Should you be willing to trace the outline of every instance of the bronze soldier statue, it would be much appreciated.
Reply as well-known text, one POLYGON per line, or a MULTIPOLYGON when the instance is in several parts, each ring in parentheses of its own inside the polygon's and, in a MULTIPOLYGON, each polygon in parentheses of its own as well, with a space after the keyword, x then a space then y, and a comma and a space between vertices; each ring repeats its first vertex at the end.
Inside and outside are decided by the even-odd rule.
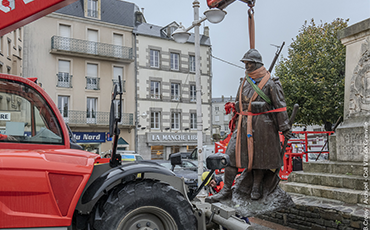
POLYGON ((236 129, 233 133, 227 148, 226 153, 230 158, 230 166, 225 168, 224 188, 219 193, 206 199, 206 201, 213 203, 232 198, 232 187, 234 180, 239 168, 246 168, 242 176, 242 183, 235 188, 233 192, 243 193, 253 200, 259 200, 263 194, 263 190, 267 190, 271 192, 275 189, 279 181, 277 174, 282 164, 281 148, 278 131, 282 131, 287 138, 290 138, 291 133, 291 129, 282 87, 278 79, 271 79, 270 74, 263 65, 262 58, 259 52, 255 49, 250 49, 241 60, 245 65, 247 75, 246 76, 239 87, 235 106, 239 117, 236 124, 236 129))

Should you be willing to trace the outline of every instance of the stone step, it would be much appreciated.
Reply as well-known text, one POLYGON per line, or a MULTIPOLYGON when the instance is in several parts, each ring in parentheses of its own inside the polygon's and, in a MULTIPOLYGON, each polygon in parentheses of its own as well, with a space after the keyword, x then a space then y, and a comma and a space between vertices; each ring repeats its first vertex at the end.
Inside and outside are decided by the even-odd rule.
POLYGON ((364 173, 364 168, 362 163, 358 162, 352 162, 322 161, 311 161, 309 162, 303 162, 303 171, 307 172, 322 173, 342 174, 349 175, 353 175, 362 176, 364 173))
POLYGON ((339 188, 345 188, 357 190, 364 190, 364 183, 367 182, 367 178, 360 176, 355 175, 335 174, 322 173, 318 173, 303 171, 295 171, 290 174, 288 178, 288 182, 294 182, 310 184, 316 185, 329 186, 339 188))
POLYGON ((280 182, 280 187, 284 190, 289 193, 296 193, 311 196, 320 197, 324 198, 337 200, 352 204, 363 203, 365 202, 365 198, 363 195, 363 191, 343 188, 337 188, 329 186, 315 185, 305 183, 289 182, 280 182))

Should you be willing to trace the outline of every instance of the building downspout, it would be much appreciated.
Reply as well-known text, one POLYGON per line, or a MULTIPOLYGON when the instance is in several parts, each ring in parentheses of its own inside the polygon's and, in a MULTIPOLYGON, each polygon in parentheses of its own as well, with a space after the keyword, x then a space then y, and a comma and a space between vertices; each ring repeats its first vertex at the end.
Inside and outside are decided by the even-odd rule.
POLYGON ((135 85, 134 83, 135 88, 134 93, 135 91, 135 133, 135 153, 138 153, 138 99, 137 94, 138 96, 137 87, 137 72, 138 74, 137 65, 137 54, 136 56, 137 48, 137 43, 136 38, 137 40, 137 35, 138 34, 134 33, 133 34, 134 40, 133 38, 134 46, 133 44, 134 50, 134 55, 133 55, 135 59, 134 61, 135 75, 135 85))

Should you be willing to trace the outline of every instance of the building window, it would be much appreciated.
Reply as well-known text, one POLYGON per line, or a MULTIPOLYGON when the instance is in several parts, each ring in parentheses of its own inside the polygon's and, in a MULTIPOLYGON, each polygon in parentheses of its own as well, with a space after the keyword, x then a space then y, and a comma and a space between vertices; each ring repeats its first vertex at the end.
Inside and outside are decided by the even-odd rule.
POLYGON ((18 39, 21 40, 22 40, 22 29, 20 26, 19 31, 18 39))
POLYGON ((72 87, 71 82, 70 68, 70 61, 60 60, 58 62, 58 75, 57 73, 58 78, 57 87, 63 87, 68 88, 72 87))
POLYGON ((215 111, 219 111, 219 107, 217 107, 219 106, 215 107, 215 111))
POLYGON ((117 84, 119 83, 118 76, 121 76, 121 82, 122 92, 126 92, 125 87, 125 81, 123 75, 123 67, 118 67, 114 66, 113 69, 113 84, 117 84))
POLYGON ((7 58, 11 59, 10 58, 11 54, 11 41, 9 38, 7 41, 7 58))
POLYGON ((191 55, 189 57, 189 70, 190 72, 194 72, 196 71, 195 60, 195 56, 191 55))
POLYGON ((160 112, 151 112, 151 129, 160 129, 160 112))
POLYGON ((229 121, 229 115, 225 114, 224 115, 224 121, 229 121))
POLYGON ((180 84, 176 83, 171 83, 171 100, 176 100, 176 101, 180 100, 180 84))
POLYGON ((150 50, 150 67, 159 68, 159 51, 157 50, 150 50))
POLYGON ((87 123, 96 123, 97 103, 97 98, 87 98, 87 104, 86 113, 87 123))
POLYGON ((98 35, 98 31, 96 30, 88 29, 87 32, 87 41, 88 39, 87 48, 87 52, 91 54, 97 54, 97 49, 98 35))
POLYGON ((196 101, 196 85, 190 85, 190 101, 196 101))
POLYGON ((181 129, 180 128, 180 113, 178 112, 173 112, 171 115, 171 128, 175 130, 181 129))
POLYGON ((2 45, 3 41, 3 36, 1 36, 0 39, 0 54, 4 53, 3 52, 3 43, 2 45))
POLYGON ((13 48, 16 49, 17 43, 17 30, 14 30, 13 33, 13 42, 14 40, 13 44, 13 48))
POLYGON ((69 109, 69 97, 67 96, 58 96, 58 108, 60 112, 61 113, 64 120, 64 121, 68 123, 68 119, 69 117, 68 113, 69 109))
POLYGON ((158 81, 151 81, 151 85, 150 94, 152 95, 150 95, 152 99, 160 99, 160 82, 158 81))
POLYGON ((170 56, 170 66, 171 70, 179 70, 179 54, 177 53, 171 53, 170 56))
POLYGON ((123 56, 123 36, 122 34, 118 34, 114 33, 113 36, 114 52, 114 56, 120 58, 124 57, 123 56))
POLYGON ((96 64, 87 64, 87 68, 86 83, 86 89, 88 89, 99 90, 99 86, 98 69, 98 65, 96 64))
POLYGON ((98 1, 96 0, 88 0, 87 15, 87 16, 91 17, 98 18, 98 1))
POLYGON ((195 113, 191 113, 190 116, 190 129, 197 129, 197 114, 195 113))
POLYGON ((216 116, 215 117, 215 122, 219 122, 220 120, 218 115, 216 116))

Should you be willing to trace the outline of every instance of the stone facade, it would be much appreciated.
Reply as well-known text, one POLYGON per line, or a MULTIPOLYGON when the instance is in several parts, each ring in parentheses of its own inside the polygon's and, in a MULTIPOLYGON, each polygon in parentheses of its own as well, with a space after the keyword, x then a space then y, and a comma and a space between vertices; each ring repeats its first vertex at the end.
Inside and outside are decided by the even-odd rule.
MULTIPOLYGON (((137 141, 137 151, 145 159, 168 159, 169 154, 176 152, 191 152, 197 145, 197 132, 198 128, 195 124, 194 116, 197 112, 196 100, 194 92, 196 81, 194 65, 195 56, 194 35, 190 36, 189 41, 183 44, 177 43, 171 38, 171 33, 178 27, 177 23, 173 22, 165 26, 159 26, 143 22, 137 25, 134 31, 136 42, 136 51, 135 55, 137 70, 136 89, 137 111, 136 135, 137 141)), ((211 90, 212 86, 211 69, 211 49, 210 38, 203 33, 200 37, 200 63, 202 99, 203 145, 211 144, 211 90)))

